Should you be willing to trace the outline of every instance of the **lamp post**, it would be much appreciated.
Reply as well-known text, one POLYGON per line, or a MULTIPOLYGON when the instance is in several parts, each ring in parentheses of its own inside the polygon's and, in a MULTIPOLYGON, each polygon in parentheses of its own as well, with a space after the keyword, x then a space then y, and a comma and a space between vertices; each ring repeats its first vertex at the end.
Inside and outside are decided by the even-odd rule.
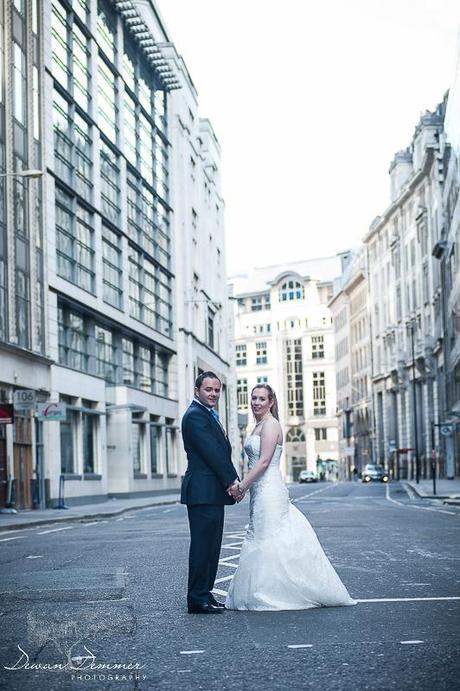
POLYGON ((418 484, 420 480, 420 462, 418 442, 418 431, 417 408, 416 378, 415 348, 414 339, 414 331, 415 317, 408 322, 411 335, 411 349, 413 369, 412 386, 413 405, 414 425, 414 448, 415 454, 416 476, 416 483, 418 484))

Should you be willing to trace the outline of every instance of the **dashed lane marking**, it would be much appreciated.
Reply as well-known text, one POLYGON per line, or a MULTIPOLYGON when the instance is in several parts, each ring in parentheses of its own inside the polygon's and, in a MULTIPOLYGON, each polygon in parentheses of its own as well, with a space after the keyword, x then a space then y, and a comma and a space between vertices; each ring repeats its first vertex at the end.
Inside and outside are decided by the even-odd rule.
POLYGON ((400 641, 400 644, 405 645, 422 644, 425 642, 422 640, 407 640, 405 641, 400 641))
POLYGON ((293 649, 308 648, 312 648, 313 646, 313 644, 290 644, 286 647, 293 649))
POLYGON ((29 559, 34 559, 43 558, 43 555, 30 555, 25 558, 29 559))
POLYGON ((44 535, 50 533, 59 532, 64 530, 73 529, 73 526, 63 526, 65 527, 61 527, 47 530, 43 531, 37 533, 37 535, 44 535))
POLYGON ((4 542, 9 541, 20 539, 24 539, 28 536, 14 536, 12 537, 4 538, 0 539, 0 542, 4 542))
POLYGON ((314 491, 310 493, 305 494, 292 500, 291 499, 292 503, 297 503, 304 499, 308 499, 307 498, 330 489, 337 486, 338 485, 328 485, 330 486, 323 487, 314 491))
POLYGON ((219 561, 218 563, 223 566, 228 567, 238 568, 238 564, 237 564, 226 562, 219 561))
POLYGON ((205 652, 205 650, 191 650, 189 651, 180 651, 180 654, 183 655, 201 654, 205 652))
POLYGON ((99 523, 99 521, 95 521, 93 522, 83 523, 82 525, 85 527, 90 527, 94 525, 98 525, 99 523))

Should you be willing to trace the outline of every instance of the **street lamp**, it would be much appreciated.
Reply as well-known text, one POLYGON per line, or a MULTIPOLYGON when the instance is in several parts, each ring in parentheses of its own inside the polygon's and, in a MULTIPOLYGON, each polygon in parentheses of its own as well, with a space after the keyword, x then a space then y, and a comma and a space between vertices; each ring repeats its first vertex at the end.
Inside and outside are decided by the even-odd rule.
POLYGON ((12 173, 0 173, 0 177, 15 177, 32 178, 36 178, 40 177, 44 175, 44 171, 40 170, 31 169, 29 170, 25 170, 12 173))

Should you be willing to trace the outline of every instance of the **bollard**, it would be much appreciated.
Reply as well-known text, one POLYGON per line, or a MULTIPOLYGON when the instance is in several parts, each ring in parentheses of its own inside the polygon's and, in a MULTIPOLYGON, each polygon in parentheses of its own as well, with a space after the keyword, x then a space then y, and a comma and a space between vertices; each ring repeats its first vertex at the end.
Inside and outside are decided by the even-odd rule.
POLYGON ((58 502, 57 506, 56 506, 52 508, 59 509, 67 509, 70 507, 65 506, 64 501, 64 495, 65 477, 62 473, 59 478, 59 491, 58 502))

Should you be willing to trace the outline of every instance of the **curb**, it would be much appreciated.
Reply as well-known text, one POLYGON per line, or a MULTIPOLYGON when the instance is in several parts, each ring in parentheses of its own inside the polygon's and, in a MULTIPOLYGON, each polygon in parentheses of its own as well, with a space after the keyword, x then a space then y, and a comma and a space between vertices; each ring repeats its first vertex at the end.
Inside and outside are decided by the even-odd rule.
POLYGON ((89 519, 100 519, 114 517, 132 511, 140 510, 154 506, 160 506, 180 503, 179 499, 172 501, 170 500, 166 501, 154 502, 140 506, 125 507, 111 512, 103 512, 87 514, 83 514, 76 516, 65 516, 65 515, 34 520, 27 523, 11 523, 2 527, 0 518, 0 533, 16 530, 39 527, 61 522, 83 522, 89 519))
POLYGON ((456 501, 460 503, 460 500, 456 499, 450 495, 428 494, 422 494, 414 485, 407 481, 401 480, 401 482, 405 488, 409 488, 411 490, 416 494, 418 498, 423 499, 430 499, 449 500, 454 502, 456 501))

